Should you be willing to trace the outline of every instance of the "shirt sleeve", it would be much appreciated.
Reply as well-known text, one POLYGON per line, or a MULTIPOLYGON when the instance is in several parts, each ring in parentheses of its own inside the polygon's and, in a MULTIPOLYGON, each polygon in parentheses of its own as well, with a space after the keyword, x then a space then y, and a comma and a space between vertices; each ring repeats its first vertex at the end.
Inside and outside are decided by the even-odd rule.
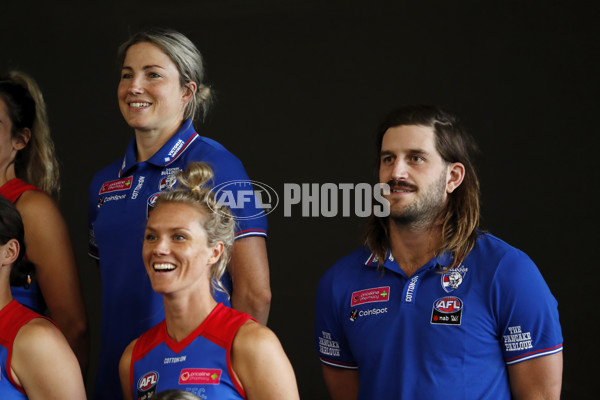
POLYGON ((314 337, 316 348, 322 362, 331 366, 349 369, 357 369, 358 366, 350 350, 343 326, 344 317, 350 319, 350 309, 347 310, 348 315, 344 316, 346 310, 342 303, 341 299, 346 298, 350 298, 342 293, 336 292, 334 285, 336 281, 336 269, 335 267, 325 273, 318 285, 316 301, 316 313, 314 337))
POLYGON ((551 293, 538 268, 528 256, 517 249, 512 249, 501 260, 491 289, 492 302, 497 319, 501 345, 503 354, 506 364, 512 364, 562 351, 562 335, 557 306, 557 301, 551 293))

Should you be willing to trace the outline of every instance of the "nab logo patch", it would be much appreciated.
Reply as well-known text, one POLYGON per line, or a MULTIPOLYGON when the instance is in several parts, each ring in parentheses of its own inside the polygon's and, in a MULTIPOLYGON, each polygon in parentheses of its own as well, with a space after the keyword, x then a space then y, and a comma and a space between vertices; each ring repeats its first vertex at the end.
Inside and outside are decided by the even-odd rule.
POLYGON ((145 392, 155 387, 158 381, 158 374, 156 371, 152 371, 147 373, 139 379, 138 384, 138 390, 145 392))
POLYGON ((448 296, 435 300, 433 307, 431 321, 429 321, 433 324, 460 325, 461 321, 463 307, 463 303, 461 299, 457 297, 448 296))

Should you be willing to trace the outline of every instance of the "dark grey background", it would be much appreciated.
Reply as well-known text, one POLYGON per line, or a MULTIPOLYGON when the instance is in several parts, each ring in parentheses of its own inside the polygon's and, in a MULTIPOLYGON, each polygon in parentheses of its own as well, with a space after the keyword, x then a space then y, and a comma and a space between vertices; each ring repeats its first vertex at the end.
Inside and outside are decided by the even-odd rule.
MULTIPOLYGON (((593 205, 597 176, 599 7, 593 2, 521 1, 382 1, 250 0, 150 1, 106 1, 66 8, 53 2, 3 1, 0 29, 0 68, 20 68, 37 78, 48 104, 52 131, 61 162, 63 189, 60 204, 72 233, 92 330, 92 360, 87 386, 93 387, 99 340, 99 276, 87 256, 87 187, 94 172, 121 156, 133 133, 122 120, 116 101, 118 74, 115 61, 116 47, 137 29, 153 25, 172 27, 188 35, 202 51, 207 61, 207 76, 219 98, 207 124, 197 127, 200 133, 220 141, 243 161, 251 178, 269 184, 281 193, 284 183, 371 182, 374 150, 373 132, 381 117, 392 107, 409 103, 436 103, 458 113, 481 144, 482 156, 478 161, 483 195, 483 227, 527 252, 538 265, 558 301, 565 340, 563 399, 591 399, 598 369, 596 293, 597 289, 597 211, 593 205)), ((301 218, 297 209, 286 219, 281 208, 270 214, 268 248, 272 274, 273 300, 269 325, 279 336, 294 366, 303 399, 327 398, 312 340, 315 289, 320 276, 337 259, 354 249, 361 241, 361 221, 356 218, 301 218)))

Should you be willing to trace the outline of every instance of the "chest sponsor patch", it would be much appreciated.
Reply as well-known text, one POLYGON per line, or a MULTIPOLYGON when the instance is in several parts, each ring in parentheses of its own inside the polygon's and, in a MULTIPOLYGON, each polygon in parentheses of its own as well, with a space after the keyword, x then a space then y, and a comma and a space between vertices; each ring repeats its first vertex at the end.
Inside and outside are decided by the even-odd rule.
POLYGON ((463 307, 463 303, 460 298, 451 296, 436 299, 433 305, 431 320, 431 324, 460 325, 461 321, 463 307))
POLYGON ((221 369, 192 368, 185 368, 187 369, 182 369, 179 378, 179 384, 213 384, 218 385, 220 382, 220 378, 222 373, 221 369))
POLYGON ((156 391, 156 386, 158 382, 159 376, 158 372, 154 371, 151 371, 146 373, 138 380, 137 385, 137 400, 146 400, 152 398, 156 391))
POLYGON ((132 186, 133 176, 128 177, 124 178, 106 182, 102 185, 100 189, 99 194, 103 194, 112 192, 117 191, 129 190, 132 186))
POLYGON ((363 304, 377 302, 384 302, 389 301, 390 291, 390 286, 385 287, 371 288, 353 292, 351 298, 351 307, 363 304))

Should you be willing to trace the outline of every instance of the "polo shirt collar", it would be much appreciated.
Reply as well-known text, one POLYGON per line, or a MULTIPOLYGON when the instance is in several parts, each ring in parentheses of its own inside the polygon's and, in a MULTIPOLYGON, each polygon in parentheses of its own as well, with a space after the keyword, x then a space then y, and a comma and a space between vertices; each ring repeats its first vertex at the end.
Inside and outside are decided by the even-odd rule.
MULTIPOLYGON (((421 267, 417 272, 434 268, 438 268, 439 265, 448 265, 452 259, 452 255, 449 253, 445 253, 438 257, 434 257, 421 267)), ((385 260, 383 264, 383 267, 395 272, 401 271, 401 269, 395 260, 392 254, 390 248, 387 251, 385 260)), ((379 263, 378 257, 372 252, 369 257, 365 262, 365 266, 377 268, 379 263)))
MULTIPOLYGON (((159 167, 163 167, 169 165, 182 155, 193 141, 199 137, 190 119, 187 119, 182 125, 176 133, 149 159, 146 162, 159 167)), ((133 167, 137 165, 136 154, 136 138, 134 136, 128 145, 120 171, 119 176, 124 176, 128 174, 133 167)))

